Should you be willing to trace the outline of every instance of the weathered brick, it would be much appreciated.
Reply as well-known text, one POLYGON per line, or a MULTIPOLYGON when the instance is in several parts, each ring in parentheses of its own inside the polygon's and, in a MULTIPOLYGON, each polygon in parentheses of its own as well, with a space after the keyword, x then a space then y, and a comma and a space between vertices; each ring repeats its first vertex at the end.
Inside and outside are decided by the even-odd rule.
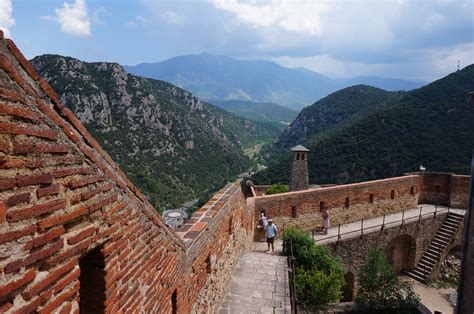
POLYGON ((33 233, 37 230, 37 226, 36 225, 32 225, 27 227, 22 227, 21 229, 17 230, 9 231, 4 233, 0 233, 0 244, 2 244, 18 239, 22 237, 33 233))
POLYGON ((73 236, 69 237, 67 241, 69 245, 73 245, 81 241, 86 238, 91 236, 94 235, 97 230, 97 228, 96 227, 92 227, 81 231, 73 236))
POLYGON ((80 286, 79 282, 70 290, 62 293, 58 295, 52 300, 41 309, 37 313, 42 314, 50 313, 57 308, 66 301, 69 300, 75 296, 78 293, 80 286))
POLYGON ((28 250, 33 249, 52 241, 62 235, 65 231, 63 226, 62 226, 55 228, 37 237, 26 243, 24 248, 28 250))
POLYGON ((51 195, 55 195, 59 193, 60 187, 60 185, 56 184, 43 188, 41 188, 36 191, 37 197, 40 198, 51 195))
POLYGON ((88 209, 89 213, 92 213, 100 209, 101 208, 106 206, 118 200, 118 194, 114 193, 116 194, 114 194, 103 199, 89 206, 88 205, 88 209))
POLYGON ((67 168, 63 168, 55 170, 54 170, 53 174, 55 178, 60 178, 77 174, 87 174, 91 173, 93 169, 89 167, 84 167, 80 166, 82 167, 67 168))
POLYGON ((50 104, 45 102, 40 99, 37 99, 37 104, 41 111, 46 115, 56 124, 60 126, 69 138, 71 140, 75 143, 79 141, 79 136, 76 135, 76 131, 74 131, 72 127, 50 106, 50 104))
POLYGON ((8 159, 4 161, 4 162, 0 164, 0 169, 6 169, 19 168, 23 168, 25 164, 25 161, 20 159, 16 159, 12 158, 14 159, 8 159))
POLYGON ((82 193, 81 196, 81 200, 83 201, 87 200, 101 192, 106 192, 112 189, 113 188, 113 184, 111 183, 107 183, 104 185, 99 187, 82 193))
POLYGON ((57 255, 49 258, 46 261, 41 267, 42 270, 47 269, 49 269, 73 257, 83 253, 84 252, 85 252, 92 242, 93 238, 89 238, 71 247, 68 247, 68 249, 60 254, 57 255))
POLYGON ((49 257, 60 250, 64 246, 64 242, 62 239, 58 239, 48 247, 40 249, 29 254, 22 264, 23 266, 27 266, 32 264, 38 261, 45 259, 49 257))
POLYGON ((72 307, 72 303, 69 302, 64 305, 63 306, 60 311, 59 314, 67 314, 71 313, 72 307))
POLYGON ((34 313, 37 308, 42 305, 43 301, 39 296, 38 298, 36 298, 32 301, 26 305, 25 305, 18 309, 13 312, 15 314, 34 313))
POLYGON ((86 214, 88 212, 86 207, 80 207, 70 212, 65 213, 61 215, 53 216, 48 217, 39 221, 38 225, 41 230, 44 229, 60 224, 63 224, 68 223, 81 216, 86 214))
POLYGON ((7 46, 16 58, 17 60, 23 68, 30 76, 35 81, 39 79, 39 76, 37 72, 23 55, 12 40, 11 39, 7 39, 7 46))
POLYGON ((62 199, 57 200, 53 200, 42 204, 36 205, 29 207, 16 210, 7 211, 7 220, 10 222, 14 222, 40 215, 56 211, 57 210, 66 208, 66 200, 62 199))
POLYGON ((0 133, 19 135, 28 135, 46 139, 55 140, 57 136, 57 132, 53 130, 49 129, 44 129, 36 127, 30 126, 28 127, 16 124, 17 123, 0 122, 0 133))
POLYGON ((44 184, 51 184, 53 180, 53 176, 51 174, 47 173, 47 174, 36 175, 22 176, 18 176, 17 179, 17 185, 20 187, 31 185, 44 184))
POLYGON ((74 259, 62 266, 50 271, 50 273, 40 281, 36 283, 23 292, 22 295, 25 300, 29 300, 41 292, 60 278, 71 271, 77 264, 77 260, 74 259))
POLYGON ((18 181, 14 178, 11 178, 7 179, 0 179, 0 191, 11 189, 15 187, 17 182, 18 181))
POLYGON ((18 101, 24 103, 25 103, 21 96, 17 91, 9 89, 3 88, 5 87, 0 87, 0 97, 7 100, 15 102, 18 101))
POLYGON ((39 79, 40 86, 43 91, 52 101, 56 107, 60 110, 64 107, 60 104, 59 99, 57 95, 49 84, 42 78, 39 79))
POLYGON ((90 184, 95 183, 104 179, 101 175, 95 175, 87 177, 86 177, 76 180, 69 182, 68 187, 72 189, 74 189, 85 186, 90 184))
POLYGON ((66 276, 60 280, 53 286, 52 285, 51 290, 55 293, 57 293, 61 291, 68 285, 78 279, 80 275, 80 268, 76 268, 66 276))
POLYGON ((16 272, 22 268, 22 260, 16 260, 11 262, 10 262, 6 265, 5 265, 4 269, 4 273, 7 274, 13 273, 16 272))
POLYGON ((0 201, 0 224, 4 222, 5 222, 6 218, 6 205, 5 203, 0 201))
POLYGON ((0 115, 8 115, 21 118, 30 120, 34 122, 38 122, 40 119, 39 115, 35 112, 28 109, 23 108, 2 103, 0 103, 0 115))
POLYGON ((0 66, 10 77, 13 80, 26 92, 31 95, 35 95, 31 88, 25 81, 23 78, 16 69, 15 69, 4 55, 0 55, 0 66))
POLYGON ((8 295, 12 292, 24 286, 32 281, 33 281, 36 276, 36 270, 33 268, 28 270, 20 277, 9 281, 5 283, 0 286, 0 299, 1 299, 8 295))
POLYGON ((61 154, 68 153, 71 149, 70 145, 64 144, 59 144, 55 143, 51 144, 39 143, 31 144, 33 143, 20 143, 14 142, 14 153, 17 154, 38 153, 42 153, 61 154))
POLYGON ((30 193, 28 192, 26 193, 25 193, 14 195, 8 198, 6 204, 10 207, 23 203, 31 201, 30 200, 30 193))

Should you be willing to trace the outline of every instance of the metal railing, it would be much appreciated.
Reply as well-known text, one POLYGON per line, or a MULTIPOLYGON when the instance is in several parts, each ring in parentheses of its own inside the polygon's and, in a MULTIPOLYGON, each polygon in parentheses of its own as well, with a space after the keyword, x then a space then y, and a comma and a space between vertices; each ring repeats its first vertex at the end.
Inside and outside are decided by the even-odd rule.
MULTIPOLYGON (((312 231, 312 236, 314 241, 317 242, 335 238, 337 238, 338 243, 341 240, 342 236, 351 234, 358 233, 362 236, 364 232, 373 229, 379 228, 382 232, 385 228, 395 224, 401 224, 402 228, 406 222, 419 221, 424 217, 428 216, 432 216, 436 218, 438 214, 446 212, 449 214, 450 210, 450 207, 444 207, 439 209, 436 203, 434 212, 422 213, 423 206, 420 206, 419 211, 419 215, 405 218, 405 213, 407 210, 402 210, 402 219, 386 222, 386 214, 383 215, 383 219, 381 224, 374 225, 370 226, 364 226, 364 219, 361 220, 360 228, 353 230, 341 233, 341 224, 338 224, 338 230, 337 235, 333 235, 322 238, 315 239, 315 237, 320 230, 314 229, 312 231)), ((393 212, 389 214, 394 214, 393 212)))
POLYGON ((292 239, 291 236, 288 240, 283 242, 283 246, 284 246, 283 250, 287 255, 288 274, 289 282, 290 301, 291 305, 291 313, 296 314, 297 312, 297 308, 296 285, 296 267, 294 262, 293 247, 292 239))

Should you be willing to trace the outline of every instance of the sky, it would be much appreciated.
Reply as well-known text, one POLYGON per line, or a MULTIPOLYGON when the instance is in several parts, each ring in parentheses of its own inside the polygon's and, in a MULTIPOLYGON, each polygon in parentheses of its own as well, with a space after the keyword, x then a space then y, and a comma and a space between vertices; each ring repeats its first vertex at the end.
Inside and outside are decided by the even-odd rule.
POLYGON ((205 52, 243 59, 261 59, 274 61, 286 67, 304 67, 330 77, 337 78, 372 75, 376 76, 431 81, 455 71, 460 60, 461 68, 474 63, 474 0, 366 0, 362 1, 340 0, 325 1, 313 0, 185 0, 21 0, 0 0, 0 27, 8 37, 12 37, 27 58, 48 53, 71 56, 86 61, 109 61, 128 65, 161 61, 175 56, 205 52))

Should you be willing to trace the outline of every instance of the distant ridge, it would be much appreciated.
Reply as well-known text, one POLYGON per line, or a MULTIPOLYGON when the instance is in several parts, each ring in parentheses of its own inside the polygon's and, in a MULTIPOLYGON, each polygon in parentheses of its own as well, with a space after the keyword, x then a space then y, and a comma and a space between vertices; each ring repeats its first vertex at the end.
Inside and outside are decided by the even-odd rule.
POLYGON ((169 82, 192 92, 197 96, 207 101, 218 100, 248 100, 256 102, 273 102, 291 108, 299 110, 333 92, 346 87, 359 84, 364 84, 388 90, 409 90, 421 87, 423 83, 398 79, 374 77, 359 77, 347 79, 332 79, 304 68, 289 68, 281 66, 274 62, 262 60, 240 60, 224 56, 202 53, 175 57, 161 62, 153 63, 144 63, 133 66, 125 66, 126 70, 133 74, 163 80, 169 82))

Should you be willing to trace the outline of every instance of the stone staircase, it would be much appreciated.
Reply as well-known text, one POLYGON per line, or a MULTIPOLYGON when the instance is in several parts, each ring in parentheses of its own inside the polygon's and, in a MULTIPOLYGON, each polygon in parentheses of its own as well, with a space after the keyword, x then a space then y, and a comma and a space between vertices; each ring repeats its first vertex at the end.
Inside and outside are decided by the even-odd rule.
POLYGON ((426 284, 428 278, 439 261, 440 251, 442 256, 448 244, 464 218, 464 215, 451 212, 449 212, 445 220, 438 230, 435 236, 427 249, 422 256, 415 269, 408 272, 407 275, 416 280, 425 284, 426 284))

